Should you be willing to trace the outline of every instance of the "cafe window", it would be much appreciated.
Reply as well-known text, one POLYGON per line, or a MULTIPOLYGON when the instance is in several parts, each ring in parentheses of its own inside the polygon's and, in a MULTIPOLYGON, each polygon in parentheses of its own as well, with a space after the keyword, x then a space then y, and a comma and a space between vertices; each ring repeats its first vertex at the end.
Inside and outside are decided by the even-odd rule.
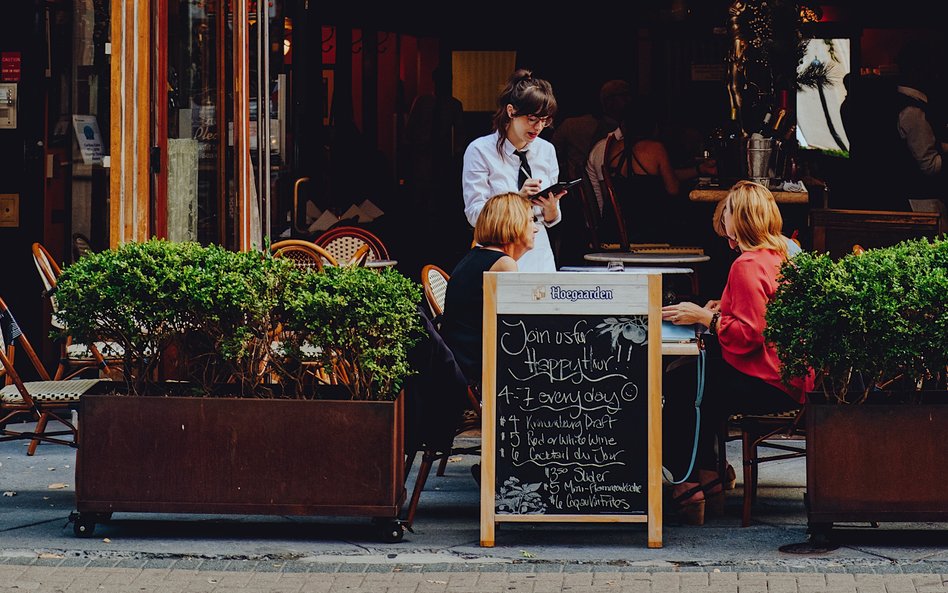
POLYGON ((841 115, 841 107, 848 93, 846 76, 851 72, 851 44, 849 38, 814 38, 809 41, 803 58, 798 67, 798 80, 800 84, 796 97, 797 123, 796 137, 801 148, 817 150, 838 156, 849 157, 849 142, 841 115))

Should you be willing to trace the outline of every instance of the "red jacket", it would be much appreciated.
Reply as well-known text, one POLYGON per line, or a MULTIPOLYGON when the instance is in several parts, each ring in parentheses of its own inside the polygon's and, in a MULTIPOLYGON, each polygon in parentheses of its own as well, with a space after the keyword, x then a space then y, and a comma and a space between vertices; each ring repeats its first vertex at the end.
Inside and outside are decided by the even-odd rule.
POLYGON ((780 379, 780 362, 773 344, 765 343, 764 334, 766 308, 777 288, 777 276, 784 257, 770 249, 744 252, 732 264, 720 303, 720 316, 716 327, 724 360, 736 369, 750 376, 756 377, 786 392, 799 403, 805 402, 805 393, 813 389, 815 375, 811 372, 807 377, 794 379, 788 387, 780 379))

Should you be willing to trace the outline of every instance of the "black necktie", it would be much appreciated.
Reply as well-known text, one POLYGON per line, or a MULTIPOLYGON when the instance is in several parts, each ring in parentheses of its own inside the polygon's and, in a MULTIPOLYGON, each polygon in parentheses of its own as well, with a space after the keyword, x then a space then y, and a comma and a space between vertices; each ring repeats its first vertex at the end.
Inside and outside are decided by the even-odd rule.
POLYGON ((520 159, 520 167, 518 173, 518 182, 516 190, 519 191, 523 186, 527 179, 533 176, 527 158, 527 151, 514 151, 514 152, 520 159))

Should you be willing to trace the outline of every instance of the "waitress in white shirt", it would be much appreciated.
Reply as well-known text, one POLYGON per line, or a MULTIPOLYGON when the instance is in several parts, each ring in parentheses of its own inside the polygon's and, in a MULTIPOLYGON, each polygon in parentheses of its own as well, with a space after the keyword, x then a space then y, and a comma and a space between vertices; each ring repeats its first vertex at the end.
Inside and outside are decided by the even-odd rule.
POLYGON ((535 238, 535 246, 518 260, 519 272, 556 272, 556 266, 546 228, 561 222, 561 215, 558 204, 565 191, 555 194, 539 195, 540 190, 558 181, 558 163, 553 145, 538 136, 543 129, 551 124, 556 111, 557 105, 549 82, 533 77, 530 70, 521 69, 514 72, 498 99, 498 109, 493 118, 493 132, 470 142, 464 154, 462 176, 462 189, 467 221, 474 226, 485 202, 493 195, 513 191, 533 200, 534 215, 541 224, 535 238))

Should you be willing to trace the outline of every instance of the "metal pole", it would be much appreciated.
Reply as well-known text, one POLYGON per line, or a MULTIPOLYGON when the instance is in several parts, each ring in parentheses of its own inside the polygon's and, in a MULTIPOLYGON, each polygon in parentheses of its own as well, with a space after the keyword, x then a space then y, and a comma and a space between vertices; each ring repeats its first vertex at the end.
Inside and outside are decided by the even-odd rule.
POLYGON ((262 236, 257 238, 270 239, 270 196, 269 131, 269 41, 268 36, 269 22, 268 18, 269 14, 267 0, 257 0, 257 131, 258 173, 257 177, 258 187, 258 207, 260 214, 259 218, 262 228, 262 236))

